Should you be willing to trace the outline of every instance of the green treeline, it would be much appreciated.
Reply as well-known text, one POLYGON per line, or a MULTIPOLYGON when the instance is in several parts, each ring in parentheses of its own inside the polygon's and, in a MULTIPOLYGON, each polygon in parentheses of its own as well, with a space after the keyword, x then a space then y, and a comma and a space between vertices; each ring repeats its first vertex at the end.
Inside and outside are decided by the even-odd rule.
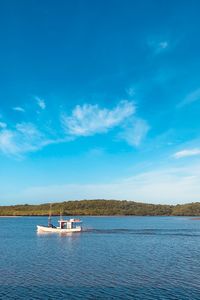
MULTIPOLYGON (((155 216, 157 215, 162 216, 168 216, 172 215, 181 216, 200 216, 200 203, 194 203, 179 205, 161 205, 141 203, 131 201, 107 200, 91 200, 71 201, 67 201, 60 203, 52 203, 51 208, 52 215, 60 215, 61 212, 64 216, 71 215, 125 215, 146 216, 144 215, 155 216)), ((4 206, 0 206, 0 216, 45 216, 49 214, 49 203, 44 204, 36 205, 30 205, 26 204, 24 205, 4 206)))

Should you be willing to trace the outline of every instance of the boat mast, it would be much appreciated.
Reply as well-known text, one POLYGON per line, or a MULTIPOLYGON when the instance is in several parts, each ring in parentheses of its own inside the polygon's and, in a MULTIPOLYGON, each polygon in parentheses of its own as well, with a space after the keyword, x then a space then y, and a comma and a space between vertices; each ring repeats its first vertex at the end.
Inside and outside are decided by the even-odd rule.
POLYGON ((52 210, 52 204, 50 204, 49 214, 48 221, 48 227, 51 227, 51 217, 52 213, 51 208, 52 210))

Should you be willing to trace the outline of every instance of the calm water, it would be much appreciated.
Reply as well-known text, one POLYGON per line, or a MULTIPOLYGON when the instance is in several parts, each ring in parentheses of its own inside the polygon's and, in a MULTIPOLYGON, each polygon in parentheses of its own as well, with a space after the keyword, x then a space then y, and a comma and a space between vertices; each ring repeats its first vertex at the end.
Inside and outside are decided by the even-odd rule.
POLYGON ((182 299, 200 299, 200 221, 177 217, 83 217, 84 224, 86 228, 86 232, 62 236, 55 234, 49 234, 37 235, 36 230, 36 224, 46 224, 47 219, 42 217, 26 217, 22 218, 0 218, 0 299, 182 299))

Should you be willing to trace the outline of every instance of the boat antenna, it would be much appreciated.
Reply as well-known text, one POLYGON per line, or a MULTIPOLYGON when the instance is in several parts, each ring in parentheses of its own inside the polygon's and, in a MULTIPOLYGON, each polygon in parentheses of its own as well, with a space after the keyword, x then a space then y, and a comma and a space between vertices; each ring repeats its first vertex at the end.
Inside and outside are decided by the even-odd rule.
POLYGON ((51 222, 52 208, 52 204, 50 204, 49 214, 48 221, 48 227, 51 227, 51 222))
POLYGON ((62 219, 62 210, 60 210, 60 222, 62 219))

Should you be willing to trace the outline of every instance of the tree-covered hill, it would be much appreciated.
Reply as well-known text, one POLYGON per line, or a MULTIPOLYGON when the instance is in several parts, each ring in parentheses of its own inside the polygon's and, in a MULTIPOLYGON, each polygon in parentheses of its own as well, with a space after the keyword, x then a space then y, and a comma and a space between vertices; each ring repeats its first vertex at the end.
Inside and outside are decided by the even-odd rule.
MULTIPOLYGON (((163 205, 149 204, 130 201, 108 200, 97 199, 99 200, 89 200, 71 201, 67 201, 60 203, 52 203, 51 207, 52 215, 60 215, 61 212, 63 216, 64 215, 131 215, 146 216, 144 215, 155 216, 157 215, 164 216, 176 215, 181 216, 200 216, 200 203, 193 203, 181 205, 163 205)), ((26 204, 24 205, 4 206, 0 206, 0 216, 34 216, 49 215, 49 202, 45 204, 35 205, 30 205, 26 204)))

